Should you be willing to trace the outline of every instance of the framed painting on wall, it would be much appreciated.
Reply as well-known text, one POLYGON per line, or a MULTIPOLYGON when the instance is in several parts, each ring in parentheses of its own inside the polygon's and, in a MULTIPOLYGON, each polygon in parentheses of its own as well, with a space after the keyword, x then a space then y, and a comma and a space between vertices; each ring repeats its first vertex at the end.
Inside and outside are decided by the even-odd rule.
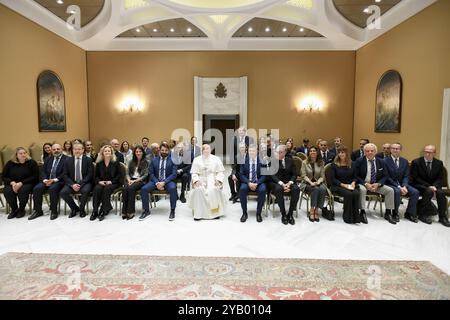
POLYGON ((63 84, 57 74, 52 71, 47 70, 40 73, 38 77, 37 84, 38 115, 39 123, 39 132, 65 132, 66 130, 65 92, 63 84))
POLYGON ((390 70, 383 74, 377 86, 376 99, 375 132, 382 133, 399 133, 401 129, 402 80, 401 76, 396 70, 390 70))

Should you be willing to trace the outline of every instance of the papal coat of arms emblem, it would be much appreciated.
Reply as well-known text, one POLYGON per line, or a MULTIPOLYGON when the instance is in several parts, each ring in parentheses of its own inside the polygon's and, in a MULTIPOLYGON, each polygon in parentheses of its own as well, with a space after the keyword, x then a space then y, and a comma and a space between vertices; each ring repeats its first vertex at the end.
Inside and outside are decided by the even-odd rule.
POLYGON ((227 96, 227 90, 225 86, 220 82, 216 88, 215 91, 215 97, 218 98, 226 98, 227 96))

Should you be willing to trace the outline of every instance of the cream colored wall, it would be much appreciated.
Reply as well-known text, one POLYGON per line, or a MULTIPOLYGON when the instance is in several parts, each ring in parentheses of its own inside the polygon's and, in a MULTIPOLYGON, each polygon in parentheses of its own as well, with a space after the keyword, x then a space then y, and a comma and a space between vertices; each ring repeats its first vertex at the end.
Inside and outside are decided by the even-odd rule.
POLYGON ((233 77, 248 76, 248 128, 281 129, 281 137, 293 137, 298 144, 304 136, 315 139, 320 137, 330 139, 337 135, 341 135, 347 143, 351 144, 353 121, 355 52, 87 52, 91 139, 97 142, 111 136, 137 143, 144 135, 149 136, 152 141, 167 139, 174 128, 186 128, 193 133, 194 76, 211 77, 233 77), (121 99, 128 93, 134 93, 146 102, 143 114, 123 115, 119 114, 118 109, 121 99), (325 108, 320 114, 305 114, 297 111, 296 106, 301 98, 310 94, 315 94, 325 102, 325 108))
POLYGON ((404 155, 408 158, 412 159, 418 156, 423 146, 427 144, 436 144, 439 148, 441 133, 441 121, 443 102, 443 93, 445 88, 450 88, 450 0, 441 0, 400 25, 371 43, 357 51, 356 58, 355 109, 354 131, 353 136, 354 147, 357 147, 360 138, 367 137, 379 146, 386 142, 401 141, 404 145, 404 155), (374 132, 375 102, 375 94, 377 83, 384 72, 391 69, 396 69, 403 77, 403 100, 401 134, 383 134, 374 132))
POLYGON ((12 147, 23 146, 28 147, 33 143, 41 144, 47 141, 57 141, 62 143, 66 139, 72 139, 77 137, 85 140, 89 136, 88 121, 86 63, 86 55, 84 51, 0 4, 0 41, 1 45, 0 56, 0 95, 1 99, 0 108, 0 148, 7 144, 12 147), (58 74, 62 80, 65 88, 67 132, 61 133, 40 133, 38 127, 38 114, 36 84, 37 78, 40 72, 48 69, 52 70, 58 74))

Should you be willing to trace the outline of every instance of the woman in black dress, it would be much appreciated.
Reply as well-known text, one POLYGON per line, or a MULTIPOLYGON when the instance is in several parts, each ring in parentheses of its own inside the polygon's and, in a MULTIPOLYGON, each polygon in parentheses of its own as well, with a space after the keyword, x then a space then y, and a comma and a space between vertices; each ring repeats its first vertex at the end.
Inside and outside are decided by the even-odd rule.
POLYGON ((7 162, 3 169, 2 177, 5 185, 4 191, 4 195, 11 209, 8 219, 17 218, 21 218, 25 216, 25 208, 31 193, 34 187, 38 182, 39 178, 39 170, 37 162, 32 160, 25 148, 19 147, 11 160, 7 162), (19 200, 19 205, 17 204, 17 200, 19 200))
POLYGON ((342 146, 337 151, 338 153, 332 166, 331 173, 332 183, 331 190, 344 198, 343 217, 344 222, 350 224, 361 223, 359 210, 361 202, 359 189, 356 181, 354 169, 351 162, 349 151, 346 147, 342 146))
POLYGON ((96 161, 95 176, 95 186, 93 192, 93 211, 90 218, 91 222, 98 217, 101 222, 112 209, 111 200, 111 194, 120 186, 122 178, 121 173, 120 163, 116 158, 113 148, 109 145, 105 145, 101 149, 96 161), (101 206, 100 213, 99 210, 100 204, 101 206))

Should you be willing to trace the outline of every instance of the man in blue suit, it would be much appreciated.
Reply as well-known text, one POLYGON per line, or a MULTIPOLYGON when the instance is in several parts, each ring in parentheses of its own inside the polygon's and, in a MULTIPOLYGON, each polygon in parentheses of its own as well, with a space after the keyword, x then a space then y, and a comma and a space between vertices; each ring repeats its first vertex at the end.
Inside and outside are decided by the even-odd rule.
POLYGON ((64 186, 64 182, 63 178, 64 174, 64 165, 66 156, 62 154, 62 147, 58 144, 54 144, 52 147, 52 156, 46 158, 41 173, 40 183, 35 186, 33 190, 33 195, 34 213, 27 219, 32 220, 38 217, 43 216, 42 205, 44 193, 47 189, 50 196, 50 209, 51 213, 50 218, 52 220, 56 219, 58 216, 57 208, 59 200, 59 193, 64 186))
POLYGON ((392 217, 392 213, 395 208, 394 195, 394 190, 390 187, 385 185, 387 180, 387 176, 383 160, 376 158, 377 148, 373 143, 367 143, 363 148, 365 156, 358 159, 355 163, 355 174, 357 182, 360 186, 361 202, 361 222, 365 224, 368 223, 366 214, 364 208, 366 208, 366 196, 367 192, 377 193, 385 196, 385 204, 386 208, 385 219, 392 224, 396 224, 392 217))
POLYGON ((169 217, 169 221, 173 221, 175 218, 175 212, 177 197, 177 189, 175 180, 177 176, 177 166, 172 161, 171 157, 169 156, 170 150, 168 143, 163 142, 160 147, 160 155, 152 159, 149 166, 150 181, 141 188, 141 193, 143 212, 139 219, 142 220, 146 219, 150 215, 149 202, 149 193, 157 189, 161 191, 166 190, 170 195, 170 204, 171 208, 169 217))
POLYGON ((262 222, 262 218, 261 214, 265 199, 267 191, 265 181, 266 183, 266 176, 261 174, 261 164, 260 160, 258 156, 258 151, 256 145, 250 145, 248 151, 248 156, 245 162, 245 164, 240 166, 240 172, 241 186, 239 191, 241 207, 243 211, 243 214, 240 221, 244 223, 248 219, 247 208, 247 196, 250 191, 255 191, 258 193, 257 204, 257 210, 256 214, 257 222, 262 222))
POLYGON ((395 143, 390 146, 391 155, 386 157, 384 160, 388 178, 386 184, 390 186, 394 189, 395 207, 393 218, 396 222, 399 222, 399 216, 398 211, 401 200, 401 196, 408 196, 409 198, 408 205, 406 210, 405 217, 414 223, 418 223, 417 210, 417 204, 419 197, 419 193, 417 189, 409 185, 409 166, 408 161, 400 156, 402 145, 399 143, 395 143))

